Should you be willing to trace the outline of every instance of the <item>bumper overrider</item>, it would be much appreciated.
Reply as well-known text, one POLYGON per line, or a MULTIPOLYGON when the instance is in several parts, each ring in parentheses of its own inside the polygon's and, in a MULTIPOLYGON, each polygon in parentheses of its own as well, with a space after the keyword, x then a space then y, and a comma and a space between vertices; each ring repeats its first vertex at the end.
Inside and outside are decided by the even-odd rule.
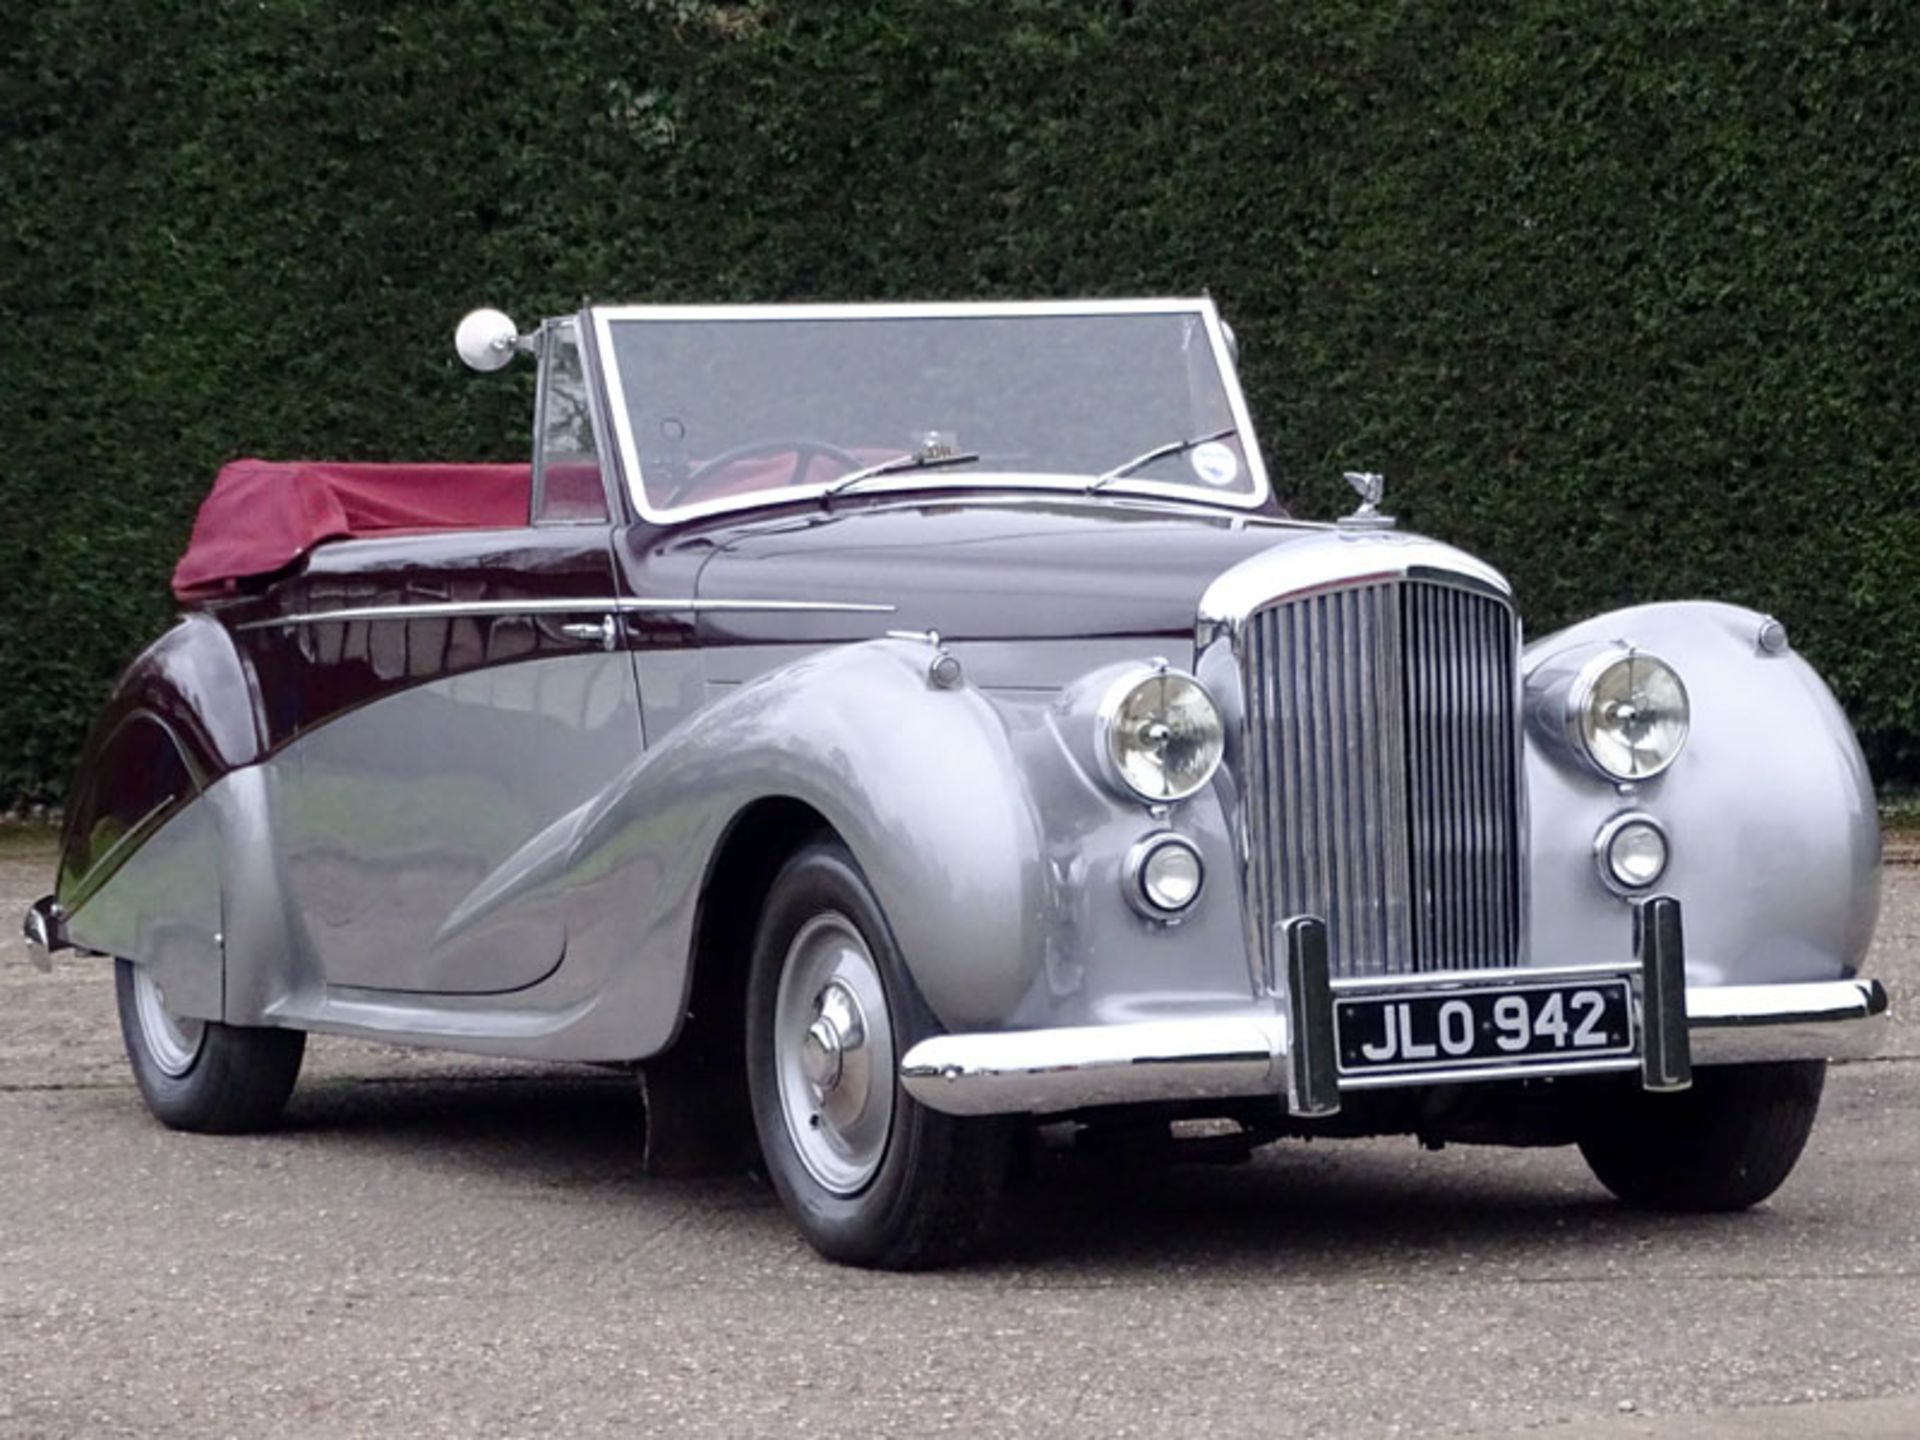
POLYGON ((904 1086, 921 1104, 950 1114, 1059 1113, 1106 1105, 1284 1094, 1291 1113, 1306 1116, 1336 1113, 1346 1090, 1635 1071, 1647 1090, 1686 1089, 1694 1066, 1792 1059, 1851 1059, 1872 1056, 1883 1044, 1889 998, 1879 982, 1865 979, 1721 986, 1686 985, 1680 907, 1671 897, 1652 897, 1636 905, 1633 958, 1620 964, 1452 972, 1348 980, 1329 976, 1325 924, 1307 917, 1290 920, 1276 931, 1268 1013, 932 1037, 913 1046, 900 1066, 904 1086), (1483 1056, 1455 1063, 1431 1052, 1403 1064, 1349 1066, 1338 1029, 1340 1009, 1373 1001, 1427 1003, 1446 996, 1464 1002, 1556 986, 1624 987, 1630 999, 1630 1032, 1603 1053, 1533 1053, 1511 1058, 1483 1056))
POLYGON ((35 902, 24 915, 22 927, 30 961, 43 972, 52 970, 52 954, 69 946, 64 931, 63 916, 53 896, 48 895, 35 902))

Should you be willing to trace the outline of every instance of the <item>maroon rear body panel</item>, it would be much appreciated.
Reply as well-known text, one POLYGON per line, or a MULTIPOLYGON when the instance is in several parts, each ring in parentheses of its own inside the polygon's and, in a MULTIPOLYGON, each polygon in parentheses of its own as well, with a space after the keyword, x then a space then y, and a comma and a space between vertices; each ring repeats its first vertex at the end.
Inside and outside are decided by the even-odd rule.
POLYGON ((270 751, 339 714, 401 689, 484 667, 596 648, 596 641, 566 635, 566 623, 597 618, 616 592, 605 526, 553 526, 334 542, 317 548, 295 572, 248 599, 218 602, 213 611, 233 634, 257 681, 265 745, 270 751), (515 601, 580 600, 580 613, 475 615, 313 620, 327 612, 470 603, 510 606, 515 601))

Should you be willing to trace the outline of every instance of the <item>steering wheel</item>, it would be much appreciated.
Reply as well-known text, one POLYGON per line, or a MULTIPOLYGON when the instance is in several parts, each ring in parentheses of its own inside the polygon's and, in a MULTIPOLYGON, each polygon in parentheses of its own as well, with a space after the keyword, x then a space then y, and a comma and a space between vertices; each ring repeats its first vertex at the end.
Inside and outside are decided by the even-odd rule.
POLYGON ((791 486, 798 483, 816 458, 823 457, 841 463, 849 473, 866 463, 861 458, 834 444, 816 439, 798 438, 770 438, 735 446, 707 459, 667 496, 663 506, 670 508, 676 505, 732 466, 745 460, 787 453, 794 455, 794 467, 784 484, 791 486))

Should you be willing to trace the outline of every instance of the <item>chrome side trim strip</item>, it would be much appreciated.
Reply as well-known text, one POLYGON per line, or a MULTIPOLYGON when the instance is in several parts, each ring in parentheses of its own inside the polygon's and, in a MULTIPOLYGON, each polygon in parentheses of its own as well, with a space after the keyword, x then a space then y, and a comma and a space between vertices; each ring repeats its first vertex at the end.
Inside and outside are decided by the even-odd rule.
POLYGON ((898 608, 892 604, 855 602, 672 598, 598 597, 485 601, 427 602, 338 608, 333 610, 298 613, 249 622, 236 628, 247 630, 353 621, 589 613, 700 613, 704 612, 843 613, 892 614, 898 608))
MULTIPOLYGON (((1285 1015, 1227 1015, 1214 1018, 935 1036, 914 1045, 901 1064, 901 1081, 917 1102, 950 1114, 1055 1113, 1113 1104, 1269 1095, 1284 1101, 1291 1076, 1291 1028, 1285 1015)), ((1884 1038, 1888 1007, 1886 991, 1876 980, 1687 988, 1685 1004, 1693 1062, 1697 1065, 1769 1060, 1866 1058, 1877 1052, 1884 1038)), ((1550 1063, 1342 1078, 1341 1091, 1639 1071, 1643 1058, 1631 1055, 1550 1063)), ((1622 968, 1586 966, 1539 972, 1540 978, 1623 973, 1622 968)), ((1496 983, 1534 983, 1537 973, 1530 970, 1488 977, 1496 983)), ((1379 987, 1335 982, 1338 989, 1379 987)))
POLYGON ((696 611, 864 613, 891 614, 897 610, 897 606, 887 603, 851 602, 715 599, 697 599, 686 601, 624 600, 620 602, 621 608, 640 610, 689 610, 696 611))

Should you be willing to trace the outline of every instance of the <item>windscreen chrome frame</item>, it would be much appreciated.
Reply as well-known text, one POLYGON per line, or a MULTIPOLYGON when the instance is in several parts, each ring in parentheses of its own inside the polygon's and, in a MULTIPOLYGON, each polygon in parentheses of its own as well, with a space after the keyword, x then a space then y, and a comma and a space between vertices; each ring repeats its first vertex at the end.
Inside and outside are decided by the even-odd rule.
MULTIPOLYGON (((1047 302, 958 302, 954 303, 708 306, 594 306, 586 313, 591 322, 584 329, 597 360, 624 481, 635 512, 654 524, 676 523, 709 515, 824 497, 835 481, 780 487, 674 507, 654 506, 647 495, 612 339, 613 324, 636 321, 758 322, 772 320, 827 320, 948 319, 1044 316, 1187 314, 1202 319, 1253 485, 1245 495, 1209 493, 1196 486, 1132 477, 1112 482, 1098 493, 1119 496, 1149 496, 1247 512, 1267 506, 1273 492, 1218 312, 1211 299, 1203 298, 1047 302)), ((1009 489, 1084 493, 1094 477, 1041 473, 932 470, 903 472, 861 484, 858 494, 871 495, 903 491, 1009 489)))

